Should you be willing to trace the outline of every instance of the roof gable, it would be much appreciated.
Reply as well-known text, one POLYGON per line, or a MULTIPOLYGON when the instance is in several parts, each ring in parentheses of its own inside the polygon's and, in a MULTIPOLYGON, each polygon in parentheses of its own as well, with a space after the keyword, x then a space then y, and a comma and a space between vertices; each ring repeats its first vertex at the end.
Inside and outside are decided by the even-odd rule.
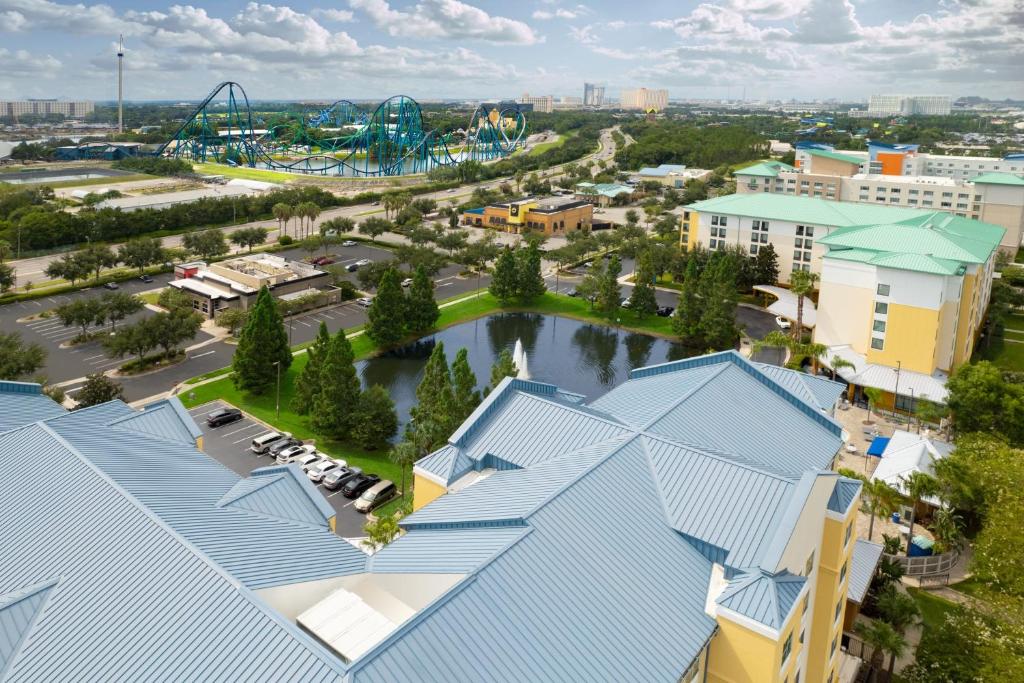
POLYGON ((111 426, 132 430, 152 436, 191 445, 201 436, 202 432, 177 398, 172 398, 146 405, 143 410, 112 421, 111 426))
POLYGON ((39 384, 33 383, 6 381, 0 381, 0 432, 18 428, 36 421, 58 416, 66 413, 65 409, 43 393, 39 384))
POLYGON ((773 575, 765 572, 755 571, 748 574, 743 574, 730 583, 716 601, 719 605, 748 618, 752 619, 774 630, 781 630, 794 607, 806 583, 806 578, 785 572, 773 575))
POLYGON ((297 464, 271 466, 253 470, 249 477, 241 480, 231 487, 217 503, 218 507, 233 506, 278 519, 327 528, 329 520, 335 516, 335 512, 297 464))
POLYGON ((3 677, 28 637, 54 586, 58 582, 50 580, 8 593, 0 596, 0 678, 3 677))

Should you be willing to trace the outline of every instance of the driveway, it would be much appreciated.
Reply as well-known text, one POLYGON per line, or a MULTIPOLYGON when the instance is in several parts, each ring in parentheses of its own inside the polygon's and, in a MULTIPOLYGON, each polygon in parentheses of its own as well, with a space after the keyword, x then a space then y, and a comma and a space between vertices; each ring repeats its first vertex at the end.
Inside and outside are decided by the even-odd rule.
MULTIPOLYGON (((242 420, 216 428, 210 428, 205 421, 206 415, 219 408, 232 407, 229 403, 219 400, 193 407, 189 412, 203 432, 203 452, 241 476, 246 477, 255 469, 274 465, 275 461, 266 455, 258 456, 248 450, 253 438, 269 431, 277 431, 271 426, 247 415, 242 420)), ((354 500, 345 498, 340 492, 332 492, 317 485, 318 490, 336 511, 336 533, 342 537, 349 538, 365 536, 362 529, 367 517, 354 509, 354 500)))

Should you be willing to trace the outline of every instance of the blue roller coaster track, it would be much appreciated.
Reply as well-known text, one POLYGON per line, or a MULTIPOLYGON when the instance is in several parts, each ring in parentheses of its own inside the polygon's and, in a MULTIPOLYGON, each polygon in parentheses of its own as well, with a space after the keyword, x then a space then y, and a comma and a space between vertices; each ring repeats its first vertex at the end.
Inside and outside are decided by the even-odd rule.
POLYGON ((486 162, 506 157, 521 146, 526 134, 526 118, 518 108, 487 110, 478 105, 463 131, 446 134, 425 130, 420 105, 408 96, 393 96, 371 111, 365 111, 345 99, 298 114, 286 114, 288 121, 261 130, 253 124, 266 125, 253 112, 244 89, 237 82, 222 82, 200 103, 170 139, 158 148, 156 154, 201 162, 217 162, 246 167, 314 175, 365 176, 392 176, 427 172, 437 167, 453 166, 466 161, 486 162))

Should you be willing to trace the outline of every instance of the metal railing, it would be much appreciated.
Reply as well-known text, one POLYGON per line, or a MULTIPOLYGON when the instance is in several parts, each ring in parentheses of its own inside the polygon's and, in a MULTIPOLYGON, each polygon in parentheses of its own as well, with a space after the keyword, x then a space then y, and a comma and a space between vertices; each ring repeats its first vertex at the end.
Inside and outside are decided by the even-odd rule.
POLYGON ((959 558, 959 554, 956 550, 943 554, 928 556, 909 557, 904 555, 895 555, 883 554, 887 559, 899 563, 903 569, 905 575, 918 577, 936 574, 948 573, 957 562, 959 558))

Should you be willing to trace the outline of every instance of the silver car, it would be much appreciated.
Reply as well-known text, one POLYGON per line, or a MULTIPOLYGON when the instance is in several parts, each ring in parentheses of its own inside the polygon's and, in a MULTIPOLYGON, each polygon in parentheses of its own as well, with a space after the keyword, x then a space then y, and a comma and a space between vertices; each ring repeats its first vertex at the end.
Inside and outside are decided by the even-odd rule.
POLYGON ((346 465, 344 460, 327 459, 311 467, 307 471, 307 475, 309 479, 315 483, 319 483, 323 480, 325 475, 346 465))

